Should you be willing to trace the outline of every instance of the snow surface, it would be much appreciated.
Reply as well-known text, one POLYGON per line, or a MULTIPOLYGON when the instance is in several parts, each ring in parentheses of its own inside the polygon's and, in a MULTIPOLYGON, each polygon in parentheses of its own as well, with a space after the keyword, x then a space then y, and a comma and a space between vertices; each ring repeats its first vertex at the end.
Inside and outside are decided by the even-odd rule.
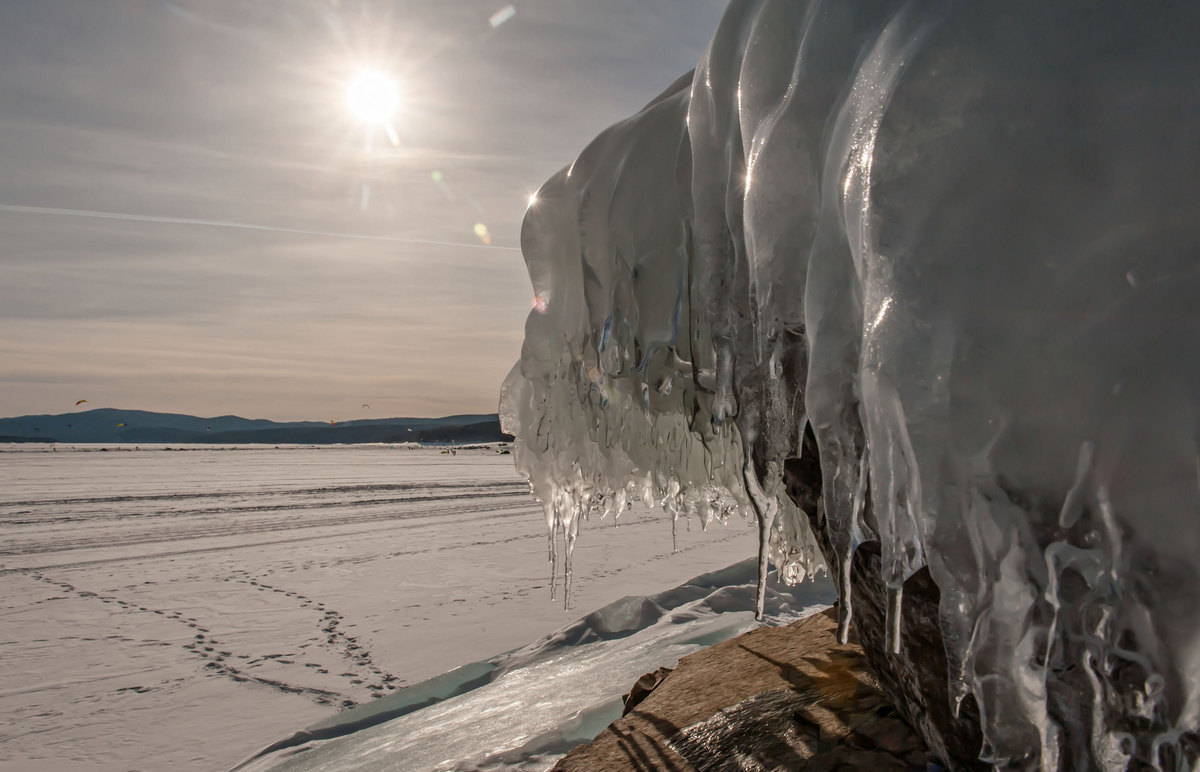
POLYGON ((340 709, 523 645, 559 629, 582 613, 633 593, 651 593, 754 554, 754 533, 744 526, 679 532, 679 553, 672 553, 670 525, 640 507, 592 531, 579 556, 573 611, 549 600, 549 572, 539 511, 510 459, 490 447, 444 455, 438 450, 383 446, 266 447, 162 446, 5 446, 0 447, 0 765, 0 769, 226 769, 301 727, 335 716, 340 709))
MULTIPOLYGON (((755 628, 754 604, 757 587, 757 560, 749 558, 734 566, 694 578, 680 586, 653 595, 624 597, 536 642, 509 653, 469 665, 314 726, 273 746, 238 772, 272 769, 282 772, 377 770, 545 770, 573 746, 591 739, 622 713, 622 696, 638 677, 661 666, 674 666, 680 657, 755 628)), ((835 594, 828 580, 768 593, 765 620, 767 624, 786 624, 828 607, 835 594)))
POLYGON ((800 456, 806 430, 819 450, 823 484, 818 516, 831 543, 845 627, 852 612, 849 558, 864 539, 882 544, 882 579, 891 590, 889 644, 897 651, 903 581, 926 566, 939 588, 952 694, 973 694, 982 713, 983 759, 1016 766, 1124 768, 1131 758, 1167 767, 1185 764, 1179 733, 1200 729, 1200 352, 1200 219, 1200 122, 1198 4, 866 2, 734 1, 696 69, 641 112, 604 132, 538 192, 525 220, 521 243, 535 291, 522 356, 503 388, 502 422, 519 439, 518 460, 540 497, 569 585, 578 523, 589 513, 619 511, 630 498, 661 504, 672 515, 725 518, 735 511, 760 522, 762 566, 771 552, 787 577, 797 578, 821 564, 805 517, 782 490, 785 463, 800 456))

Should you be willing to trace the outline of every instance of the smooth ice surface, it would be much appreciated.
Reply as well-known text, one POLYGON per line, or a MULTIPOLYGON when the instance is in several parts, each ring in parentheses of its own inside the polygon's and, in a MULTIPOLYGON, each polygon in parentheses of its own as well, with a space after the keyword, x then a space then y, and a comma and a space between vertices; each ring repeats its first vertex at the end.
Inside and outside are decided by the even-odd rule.
POLYGON ((570 613, 548 600, 548 573, 537 507, 507 456, 489 448, 448 453, 383 446, 219 447, 58 447, 3 444, 0 455, 0 770, 226 769, 297 729, 337 714, 345 703, 368 704, 373 697, 529 643, 584 613, 631 593, 652 593, 754 554, 754 533, 747 527, 679 531, 679 553, 672 553, 669 524, 642 508, 629 511, 618 528, 593 529, 577 556, 576 606, 570 613))
MULTIPOLYGON (((272 769, 291 772, 353 770, 545 770, 573 746, 589 740, 622 714, 622 696, 638 677, 661 666, 674 666, 681 657, 756 627, 754 605, 757 583, 757 561, 752 558, 653 595, 626 597, 597 610, 537 642, 412 687, 318 725, 273 752, 251 761, 238 772, 272 769), (411 712, 407 711, 430 700, 444 700, 411 712), (371 726, 389 715, 398 716, 371 726)), ((765 619, 768 624, 787 624, 829 606, 835 596, 832 585, 824 580, 768 593, 765 619)))
POLYGON ((1023 767, 1123 767, 1134 757, 1153 766, 1185 765, 1179 739, 1200 725, 1200 270, 1200 98, 1199 6, 1193 3, 1040 2, 991 3, 734 1, 696 69, 636 115, 600 134, 571 165, 542 186, 524 221, 522 245, 535 293, 521 358, 504 386, 501 420, 520 440, 516 458, 542 500, 552 540, 558 533, 569 583, 576 524, 589 513, 617 512, 633 497, 706 520, 738 511, 759 520, 764 567, 770 551, 787 576, 800 576, 819 564, 807 520, 782 492, 785 464, 800 457, 808 429, 820 458, 822 496, 812 509, 830 546, 846 615, 851 613, 849 558, 864 539, 880 541, 883 581, 891 590, 889 631, 898 631, 904 580, 927 566, 939 590, 952 693, 974 696, 982 713, 983 759, 1023 767))

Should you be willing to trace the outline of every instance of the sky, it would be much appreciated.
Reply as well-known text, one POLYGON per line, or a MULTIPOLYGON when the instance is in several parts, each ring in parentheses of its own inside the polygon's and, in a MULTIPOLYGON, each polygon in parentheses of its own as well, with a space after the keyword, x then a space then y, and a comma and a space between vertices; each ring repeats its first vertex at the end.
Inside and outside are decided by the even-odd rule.
POLYGON ((507 14, 503 0, 42 0, 0 4, 0 417, 102 407, 291 420, 328 420, 495 412, 501 382, 517 358, 532 292, 517 243, 530 194, 608 125, 634 112, 696 63, 723 13, 725 0, 516 0, 507 14), (367 68, 394 79, 400 107, 386 122, 364 121, 347 104, 348 85, 367 68))

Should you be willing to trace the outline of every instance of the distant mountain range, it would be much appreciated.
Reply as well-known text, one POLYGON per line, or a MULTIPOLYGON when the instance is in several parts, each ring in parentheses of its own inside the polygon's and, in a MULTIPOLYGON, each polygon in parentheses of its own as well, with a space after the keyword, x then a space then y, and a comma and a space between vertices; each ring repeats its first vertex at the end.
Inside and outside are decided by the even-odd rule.
POLYGON ((0 419, 0 442, 120 443, 162 443, 325 444, 383 442, 477 442, 510 441, 512 437, 501 433, 497 414, 472 414, 433 418, 392 418, 353 420, 344 422, 276 422, 263 419, 247 419, 230 415, 208 418, 187 415, 105 408, 66 414, 25 416, 0 419))

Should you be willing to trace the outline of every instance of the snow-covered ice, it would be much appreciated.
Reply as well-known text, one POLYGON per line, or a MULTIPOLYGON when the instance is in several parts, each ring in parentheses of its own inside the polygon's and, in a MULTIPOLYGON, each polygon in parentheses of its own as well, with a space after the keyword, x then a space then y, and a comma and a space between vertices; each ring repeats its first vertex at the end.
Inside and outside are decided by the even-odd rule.
POLYGON ((655 592, 753 555, 754 535, 741 521, 724 528, 679 530, 679 552, 672 553, 671 527, 659 514, 635 507, 614 522, 594 520, 576 558, 576 585, 572 610, 549 600, 549 575, 541 513, 508 456, 487 448, 446 453, 381 446, 274 447, 59 447, 17 445, 0 450, 0 769, 213 769, 231 766, 296 730, 451 669, 523 646, 622 596, 655 592))
MULTIPOLYGON (((323 772, 366 770, 545 770, 567 750, 593 737, 622 714, 622 696, 639 676, 662 666, 673 666, 683 656, 756 627, 754 605, 757 583, 757 560, 752 557, 725 569, 696 577, 681 585, 652 595, 624 597, 525 647, 464 667, 324 722, 277 744, 238 771, 323 772)), ((822 581, 770 591, 766 599, 765 623, 782 625, 829 606, 835 596, 831 582, 822 581)))

